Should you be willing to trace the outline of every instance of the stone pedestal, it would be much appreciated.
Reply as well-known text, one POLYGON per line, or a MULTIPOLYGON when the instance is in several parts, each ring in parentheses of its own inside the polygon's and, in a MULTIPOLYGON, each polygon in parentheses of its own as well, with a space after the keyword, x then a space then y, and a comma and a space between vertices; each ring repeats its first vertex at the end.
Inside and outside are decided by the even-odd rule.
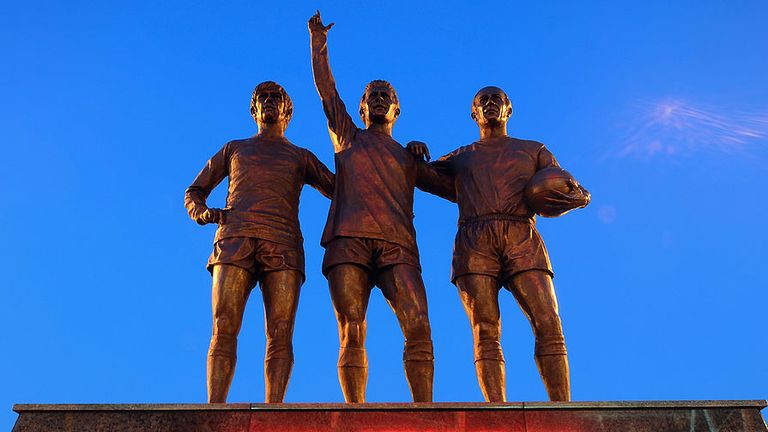
POLYGON ((700 432, 768 431, 760 412, 766 405, 766 401, 669 401, 664 402, 583 402, 561 403, 511 403, 497 404, 473 403, 385 404, 212 404, 66 405, 15 405, 13 409, 20 415, 12 432, 134 432, 141 431, 164 432, 445 432, 548 432, 700 432))

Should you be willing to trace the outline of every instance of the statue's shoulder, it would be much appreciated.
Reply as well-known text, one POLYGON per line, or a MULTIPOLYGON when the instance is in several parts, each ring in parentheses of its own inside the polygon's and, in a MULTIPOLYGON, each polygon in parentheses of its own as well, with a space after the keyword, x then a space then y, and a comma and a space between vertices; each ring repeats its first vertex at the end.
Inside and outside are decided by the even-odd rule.
POLYGON ((231 140, 225 144, 224 148, 228 147, 232 151, 238 150, 245 146, 256 144, 257 140, 255 137, 250 137, 248 138, 231 140))
POLYGON ((314 153, 310 150, 308 148, 297 145, 285 138, 285 144, 290 150, 296 154, 306 158, 307 157, 315 157, 314 153))
POLYGON ((538 141, 518 138, 512 137, 508 137, 507 144, 516 148, 532 152, 538 152, 540 149, 545 148, 544 144, 538 141))
POLYGON ((295 144, 284 136, 281 142, 285 149, 289 152, 296 155, 300 155, 303 157, 307 155, 313 155, 313 153, 308 149, 299 145, 295 144))
POLYGON ((446 162, 462 154, 467 152, 472 151, 474 143, 462 146, 446 154, 437 159, 437 162, 446 162))
POLYGON ((298 145, 293 143, 293 142, 286 138, 283 138, 283 143, 289 148, 298 152, 303 153, 312 153, 306 148, 298 145))

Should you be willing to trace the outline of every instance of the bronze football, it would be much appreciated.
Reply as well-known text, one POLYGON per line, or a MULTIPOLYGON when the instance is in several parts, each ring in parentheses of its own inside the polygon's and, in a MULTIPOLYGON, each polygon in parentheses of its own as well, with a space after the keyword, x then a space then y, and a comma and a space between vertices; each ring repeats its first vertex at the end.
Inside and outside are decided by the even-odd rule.
POLYGON ((537 214, 546 217, 554 217, 559 216, 575 208, 582 207, 585 203, 573 199, 574 196, 579 196, 580 194, 574 193, 578 185, 574 177, 568 172, 558 167, 550 167, 537 171, 527 184, 525 191, 525 198, 529 208, 537 214))

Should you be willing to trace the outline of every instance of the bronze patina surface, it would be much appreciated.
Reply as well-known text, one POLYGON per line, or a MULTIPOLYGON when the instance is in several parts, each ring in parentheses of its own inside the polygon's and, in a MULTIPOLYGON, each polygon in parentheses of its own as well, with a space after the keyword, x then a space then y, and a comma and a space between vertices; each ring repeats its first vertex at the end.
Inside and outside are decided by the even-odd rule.
POLYGON ((254 137, 229 142, 209 160, 185 194, 185 205, 191 218, 200 224, 218 223, 213 252, 207 263, 213 277, 212 299, 213 315, 213 330, 207 364, 208 402, 225 402, 235 369, 237 341, 246 302, 253 287, 258 283, 263 296, 267 342, 265 360, 265 401, 282 403, 293 364, 292 336, 300 289, 304 279, 304 261, 303 242, 298 217, 299 195, 304 184, 309 184, 328 197, 332 196, 334 176, 312 153, 289 142, 284 135, 293 111, 292 102, 282 87, 273 82, 264 82, 254 89, 251 104, 251 113, 258 126, 258 132, 254 137), (224 178, 228 178, 228 192, 225 209, 208 208, 206 198, 224 178))
MULTIPOLYGON (((552 279, 553 274, 544 244, 535 226, 535 212, 524 199, 526 186, 537 171, 559 166, 553 155, 539 142, 512 138, 507 133, 507 123, 512 114, 512 106, 506 94, 498 87, 487 87, 480 90, 473 99, 471 116, 480 129, 480 139, 448 154, 430 164, 441 176, 430 177, 433 188, 459 205, 459 226, 455 241, 451 280, 457 287, 473 331, 476 373, 485 399, 491 402, 506 401, 504 359, 500 343, 501 321, 498 300, 500 286, 509 289, 530 321, 535 337, 535 359, 550 399, 567 402, 570 398, 569 371, 564 336, 552 279)), ((575 183, 572 192, 557 197, 564 210, 586 206, 591 195, 575 183)), ((414 154, 429 159, 429 154, 425 144, 412 141, 408 147, 414 154)))
POLYGON ((414 187, 423 186, 432 171, 392 138, 392 129, 400 113, 400 107, 395 89, 387 81, 375 80, 367 85, 359 105, 359 112, 366 129, 356 127, 337 91, 328 60, 327 34, 332 25, 324 26, 318 11, 308 22, 311 39, 312 65, 315 82, 328 122, 328 128, 335 152, 336 184, 322 242, 326 249, 322 272, 327 276, 338 323, 340 346, 338 365, 339 379, 346 402, 364 402, 368 368, 365 347, 366 325, 366 311, 372 288, 378 286, 395 313, 405 338, 404 367, 414 402, 432 401, 433 351, 425 290, 423 285, 413 222, 413 205, 414 187))

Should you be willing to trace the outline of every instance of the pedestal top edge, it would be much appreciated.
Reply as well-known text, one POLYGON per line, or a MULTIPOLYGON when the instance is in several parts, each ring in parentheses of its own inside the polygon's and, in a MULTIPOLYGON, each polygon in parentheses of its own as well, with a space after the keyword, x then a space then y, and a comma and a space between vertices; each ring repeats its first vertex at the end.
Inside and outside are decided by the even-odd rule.
POLYGON ((252 411, 362 411, 373 410, 396 411, 407 410, 411 411, 426 410, 513 410, 523 409, 540 410, 606 409, 617 410, 678 409, 728 408, 755 408, 762 409, 768 406, 767 400, 689 400, 687 401, 602 401, 580 402, 521 402, 499 403, 469 402, 405 403, 374 403, 354 404, 332 403, 297 403, 275 404, 253 403, 209 404, 14 404, 12 409, 18 413, 27 412, 62 411, 252 411))

